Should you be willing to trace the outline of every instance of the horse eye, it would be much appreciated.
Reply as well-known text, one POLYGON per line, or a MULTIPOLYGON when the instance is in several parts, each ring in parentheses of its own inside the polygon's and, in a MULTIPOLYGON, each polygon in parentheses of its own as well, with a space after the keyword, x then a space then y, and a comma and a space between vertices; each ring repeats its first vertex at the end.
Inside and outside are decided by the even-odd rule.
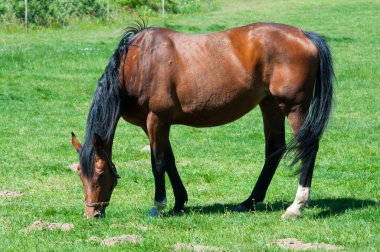
POLYGON ((100 172, 98 176, 98 178, 102 178, 104 175, 104 171, 102 172, 100 172))

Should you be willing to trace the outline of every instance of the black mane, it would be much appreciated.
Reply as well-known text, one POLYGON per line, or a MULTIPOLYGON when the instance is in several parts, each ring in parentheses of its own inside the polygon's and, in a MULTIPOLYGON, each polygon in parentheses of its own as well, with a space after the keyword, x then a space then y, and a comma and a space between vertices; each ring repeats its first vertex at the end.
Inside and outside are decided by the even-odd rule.
POLYGON ((131 43, 132 38, 138 33, 148 28, 144 21, 135 21, 134 25, 125 29, 125 32, 119 44, 111 58, 103 74, 99 79, 97 88, 94 94, 87 120, 85 140, 80 155, 80 161, 82 173, 87 177, 91 177, 93 173, 94 154, 95 155, 92 141, 95 134, 99 135, 104 143, 109 142, 113 136, 117 121, 120 116, 120 104, 121 98, 119 90, 118 79, 120 65, 121 59, 121 55, 125 57, 128 51, 128 47, 131 43))

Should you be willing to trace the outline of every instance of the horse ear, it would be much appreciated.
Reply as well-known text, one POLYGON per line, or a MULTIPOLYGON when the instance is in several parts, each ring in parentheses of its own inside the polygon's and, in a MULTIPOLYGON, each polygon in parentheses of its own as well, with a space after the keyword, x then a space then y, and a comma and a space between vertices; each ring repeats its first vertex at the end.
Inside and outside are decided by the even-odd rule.
POLYGON ((98 134, 94 133, 93 139, 92 140, 95 151, 95 153, 100 157, 103 152, 103 142, 101 138, 98 134))
POLYGON ((81 152, 82 146, 78 140, 77 139, 74 133, 72 131, 71 133, 71 138, 72 144, 75 149, 79 154, 80 150, 81 152))

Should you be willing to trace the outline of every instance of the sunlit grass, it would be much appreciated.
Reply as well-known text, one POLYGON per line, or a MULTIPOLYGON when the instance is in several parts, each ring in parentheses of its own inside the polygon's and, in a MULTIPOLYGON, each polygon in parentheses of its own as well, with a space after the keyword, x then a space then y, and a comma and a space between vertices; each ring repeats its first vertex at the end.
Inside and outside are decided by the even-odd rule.
MULTIPOLYGON (((85 121, 96 83, 127 24, 114 23, 108 26, 94 25, 73 26, 69 29, 32 31, 27 36, 21 32, 0 32, 0 190, 25 192, 23 197, 11 199, 0 198, 0 249, 13 251, 32 250, 109 250, 101 244, 85 241, 94 235, 104 238, 126 234, 139 234, 145 239, 137 245, 123 243, 111 248, 117 251, 168 251, 178 242, 214 246, 230 251, 279 250, 270 244, 277 239, 295 237, 305 242, 323 242, 343 246, 348 250, 375 250, 380 248, 380 178, 379 141, 380 137, 379 60, 378 10, 380 6, 377 1, 255 1, 241 0, 237 1, 220 1, 215 11, 183 16, 166 16, 166 26, 192 33, 205 33, 259 21, 270 21, 290 24, 326 35, 333 52, 337 77, 333 118, 322 140, 313 181, 312 198, 309 208, 304 210, 304 217, 295 221, 283 221, 280 217, 287 205, 293 200, 298 180, 285 164, 281 164, 268 192, 265 202, 253 213, 240 214, 232 212, 233 208, 249 195, 263 164, 264 150, 261 115, 257 109, 232 124, 216 128, 200 129, 174 125, 170 135, 179 170, 189 194, 188 214, 176 217, 168 216, 160 220, 145 217, 145 212, 151 207, 153 194, 153 177, 151 173, 149 154, 139 150, 149 142, 142 130, 121 121, 116 134, 113 159, 122 178, 115 191, 105 219, 97 221, 87 221, 82 218, 83 204, 82 186, 77 175, 67 168, 78 159, 70 143, 70 132, 74 131, 81 140, 84 135, 85 121), (20 231, 37 220, 74 223, 75 227, 71 232, 41 231, 26 233, 20 231)), ((168 183, 169 208, 174 205, 173 193, 168 183)), ((158 26, 164 22, 157 16, 149 22, 158 26)))

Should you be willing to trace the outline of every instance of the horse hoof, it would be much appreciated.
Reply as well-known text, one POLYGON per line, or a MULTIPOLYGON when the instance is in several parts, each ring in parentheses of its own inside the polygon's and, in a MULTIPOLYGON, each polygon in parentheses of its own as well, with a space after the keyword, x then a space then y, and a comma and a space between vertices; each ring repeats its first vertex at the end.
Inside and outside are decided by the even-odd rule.
POLYGON ((179 210, 173 209, 172 208, 171 214, 174 216, 178 216, 182 215, 186 213, 184 209, 179 210))
POLYGON ((240 204, 236 209, 236 212, 248 212, 252 211, 252 208, 244 206, 245 205, 240 204))
POLYGON ((282 215, 282 219, 286 220, 291 219, 296 219, 300 217, 301 217, 301 213, 299 212, 297 212, 286 210, 284 214, 282 215))
POLYGON ((146 216, 157 218, 161 217, 162 214, 161 211, 160 211, 155 207, 154 207, 149 211, 147 212, 146 216))

